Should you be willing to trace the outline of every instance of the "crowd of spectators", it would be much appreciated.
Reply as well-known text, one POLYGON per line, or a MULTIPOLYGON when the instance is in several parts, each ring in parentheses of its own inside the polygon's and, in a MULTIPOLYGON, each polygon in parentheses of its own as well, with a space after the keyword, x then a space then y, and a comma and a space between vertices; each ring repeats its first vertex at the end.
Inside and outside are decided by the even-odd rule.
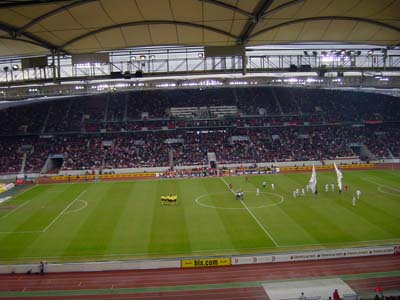
POLYGON ((0 111, 0 150, 2 154, 0 161, 0 173, 15 173, 20 171, 23 163, 26 172, 40 172, 50 154, 63 155, 62 169, 127 168, 178 165, 202 165, 208 163, 207 152, 215 152, 218 163, 264 162, 319 160, 355 156, 350 144, 365 145, 374 158, 385 158, 400 157, 400 130, 398 125, 400 108, 398 99, 386 96, 362 93, 322 90, 255 87, 245 88, 232 88, 163 90, 110 93, 56 100, 10 108, 0 111), (205 116, 198 118, 182 118, 169 116, 170 107, 199 107, 203 106, 234 106, 238 108, 238 114, 223 117, 205 116))
POLYGON ((207 153, 212 152, 216 154, 217 164, 294 161, 323 160, 356 156, 350 145, 366 145, 375 158, 389 158, 400 155, 400 129, 394 125, 372 125, 360 127, 337 125, 322 126, 241 127, 206 129, 183 129, 129 132, 123 133, 40 136, 4 137, 0 146, 1 156, 0 173, 12 173, 19 172, 25 156, 25 172, 40 172, 49 156, 54 154, 63 156, 62 170, 81 170, 126 168, 195 165, 204 165, 208 163, 207 153))

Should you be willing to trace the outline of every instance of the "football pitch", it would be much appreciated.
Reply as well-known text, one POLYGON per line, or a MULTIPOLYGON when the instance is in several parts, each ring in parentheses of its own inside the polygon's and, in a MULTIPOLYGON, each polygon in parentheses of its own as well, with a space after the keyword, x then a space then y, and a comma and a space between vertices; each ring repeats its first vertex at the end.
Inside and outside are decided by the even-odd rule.
POLYGON ((318 172, 318 195, 309 193, 293 198, 293 190, 305 188, 311 173, 248 176, 227 176, 219 178, 166 179, 122 182, 94 182, 39 185, 32 187, 11 200, 0 204, 0 263, 23 262, 36 262, 43 259, 54 262, 77 261, 96 261, 124 259, 162 258, 253 253, 286 252, 308 249, 319 249, 400 243, 400 172, 390 170, 370 171, 348 171, 343 173, 344 177, 343 185, 349 185, 349 191, 339 194, 336 185, 336 176, 334 172, 318 172), (162 195, 178 195, 177 205, 165 205, 159 200, 162 195), (244 201, 236 200, 233 191, 228 188, 231 183, 234 190, 241 189, 244 193, 244 201), (353 207, 352 199, 358 188, 363 194, 353 207), (335 183, 335 191, 331 190, 330 183, 335 183), (267 182, 267 188, 262 187, 263 180, 267 182), (260 188, 260 195, 256 195, 256 188, 260 188), (271 183, 275 184, 275 190, 271 189, 271 183), (329 192, 324 190, 328 182, 329 192))

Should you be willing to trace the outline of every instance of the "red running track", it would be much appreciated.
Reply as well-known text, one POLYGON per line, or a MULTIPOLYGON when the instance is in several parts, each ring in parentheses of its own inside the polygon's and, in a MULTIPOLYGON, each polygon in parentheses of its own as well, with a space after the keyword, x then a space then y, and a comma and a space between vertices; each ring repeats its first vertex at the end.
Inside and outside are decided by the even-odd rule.
MULTIPOLYGON (((246 265, 227 267, 207 268, 120 271, 82 273, 57 273, 42 275, 0 275, 0 291, 35 291, 105 289, 154 287, 169 287, 191 285, 200 286, 198 290, 191 290, 168 292, 159 291, 146 293, 122 294, 83 296, 38 297, 29 297, 29 299, 134 299, 189 299, 193 300, 210 299, 228 300, 233 299, 268 299, 262 287, 243 287, 216 289, 201 285, 281 280, 310 277, 338 276, 352 274, 400 271, 400 256, 377 256, 376 257, 336 259, 306 262, 295 262, 246 265)), ((385 278, 348 280, 349 284, 357 292, 371 292, 378 282, 390 289, 400 289, 400 277, 387 277, 385 278)))

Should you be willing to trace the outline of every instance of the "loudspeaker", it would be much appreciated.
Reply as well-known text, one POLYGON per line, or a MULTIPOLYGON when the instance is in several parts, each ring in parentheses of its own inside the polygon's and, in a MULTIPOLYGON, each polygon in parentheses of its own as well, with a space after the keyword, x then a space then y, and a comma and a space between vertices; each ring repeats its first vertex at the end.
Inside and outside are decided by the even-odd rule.
POLYGON ((124 77, 123 76, 121 72, 111 72, 110 74, 110 78, 112 79, 116 79, 124 77))
POLYGON ((297 72, 297 66, 292 64, 291 64, 289 68, 289 72, 297 72))
POLYGON ((135 73, 135 77, 138 78, 144 77, 143 76, 143 71, 141 70, 137 70, 135 73))
POLYGON ((309 65, 301 65, 300 67, 300 71, 303 72, 311 72, 311 66, 309 65))
POLYGON ((123 75, 123 78, 126 79, 131 79, 131 73, 129 71, 125 71, 123 75))

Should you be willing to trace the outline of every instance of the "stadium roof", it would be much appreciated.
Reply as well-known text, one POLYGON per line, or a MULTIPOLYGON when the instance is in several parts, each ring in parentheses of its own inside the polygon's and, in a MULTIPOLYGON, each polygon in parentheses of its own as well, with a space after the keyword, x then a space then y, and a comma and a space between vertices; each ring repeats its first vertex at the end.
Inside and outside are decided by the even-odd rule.
POLYGON ((389 46, 398 45, 400 41, 400 0, 394 0, 57 0, 6 0, 0 2, 0 56, 17 55, 36 55, 49 54, 52 49, 59 49, 61 53, 86 53, 119 49, 141 46, 180 45, 191 46, 218 45, 222 46, 242 44, 255 45, 317 42, 369 44, 389 46))

